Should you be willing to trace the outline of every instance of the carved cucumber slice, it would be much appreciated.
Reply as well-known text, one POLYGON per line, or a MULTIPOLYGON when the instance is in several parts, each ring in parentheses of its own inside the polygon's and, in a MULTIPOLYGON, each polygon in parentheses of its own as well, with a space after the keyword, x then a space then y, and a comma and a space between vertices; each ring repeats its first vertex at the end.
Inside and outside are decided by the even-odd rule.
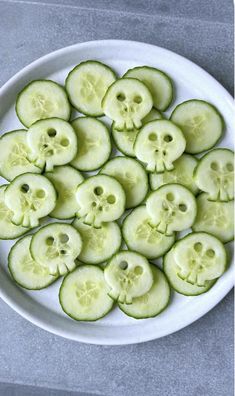
POLYGON ((111 289, 108 294, 120 303, 131 304, 134 297, 138 297, 143 295, 149 291, 153 283, 153 276, 150 265, 145 257, 137 253, 129 251, 121 251, 112 257, 108 264, 105 268, 104 273, 105 279, 111 289))
POLYGON ((105 281, 103 270, 97 266, 85 265, 81 265, 65 277, 60 288, 59 297, 61 306, 64 312, 72 318, 79 321, 94 321, 99 319, 106 315, 113 307, 113 301, 108 294, 109 288, 105 281))
POLYGON ((71 104, 81 113, 92 116, 99 116, 103 115, 103 112, 101 104, 103 98, 109 86, 116 80, 116 76, 113 70, 108 66, 97 61, 93 61, 89 61, 83 62, 76 66, 68 75, 66 81, 66 88, 71 104))
POLYGON ((16 101, 16 113, 22 124, 29 128, 33 123, 39 120, 53 117, 57 117, 68 121, 70 117, 71 110, 69 102, 65 91, 62 86, 52 81, 48 80, 36 80, 29 83, 19 94, 16 101))
POLYGON ((20 286, 27 289, 32 290, 39 290, 44 288, 48 286, 55 281, 57 277, 49 274, 48 267, 44 266, 40 264, 32 258, 31 254, 29 249, 32 237, 31 235, 24 237, 16 242, 10 251, 8 258, 8 267, 11 274, 16 283, 20 286))
POLYGON ((174 168, 173 162, 181 156, 185 148, 185 139, 180 129, 170 121, 166 120, 156 120, 148 123, 142 128, 137 137, 135 142, 134 149, 137 158, 141 161, 146 164, 147 171, 152 172, 162 172, 175 169, 174 168))

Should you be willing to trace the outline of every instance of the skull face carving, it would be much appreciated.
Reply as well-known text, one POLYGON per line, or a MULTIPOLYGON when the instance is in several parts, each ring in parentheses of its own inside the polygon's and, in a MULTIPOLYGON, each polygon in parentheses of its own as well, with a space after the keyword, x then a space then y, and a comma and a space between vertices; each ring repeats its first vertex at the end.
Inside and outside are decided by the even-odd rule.
POLYGON ((196 213, 196 201, 194 196, 187 188, 177 184, 169 184, 163 186, 149 196, 146 203, 146 208, 152 220, 152 222, 156 227, 158 231, 167 235, 172 235, 176 231, 181 231, 190 227, 191 227, 195 219, 196 213))
POLYGON ((140 81, 133 79, 124 78, 116 81, 108 90, 103 100, 103 107, 104 113, 114 121, 114 129, 121 131, 124 130, 132 130, 135 128, 139 129, 142 125, 142 120, 151 110, 153 103, 151 95, 147 87, 140 81))
POLYGON ((170 121, 163 120, 151 121, 143 127, 137 137, 134 147, 135 154, 139 160, 147 164, 146 169, 151 172, 161 172, 174 169, 173 161, 174 161, 181 156, 185 149, 185 139, 180 129, 170 121))

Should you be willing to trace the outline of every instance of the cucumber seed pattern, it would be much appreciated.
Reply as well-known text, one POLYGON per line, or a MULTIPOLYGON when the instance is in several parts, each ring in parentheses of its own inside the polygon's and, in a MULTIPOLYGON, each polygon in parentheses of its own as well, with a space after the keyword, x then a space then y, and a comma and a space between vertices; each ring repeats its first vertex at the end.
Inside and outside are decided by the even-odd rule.
POLYGON ((79 302, 79 304, 83 306, 83 307, 87 307, 87 310, 89 310, 94 301, 99 297, 100 288, 102 287, 102 283, 101 285, 97 285, 97 283, 88 280, 82 283, 77 282, 74 286, 76 289, 76 296, 79 302))

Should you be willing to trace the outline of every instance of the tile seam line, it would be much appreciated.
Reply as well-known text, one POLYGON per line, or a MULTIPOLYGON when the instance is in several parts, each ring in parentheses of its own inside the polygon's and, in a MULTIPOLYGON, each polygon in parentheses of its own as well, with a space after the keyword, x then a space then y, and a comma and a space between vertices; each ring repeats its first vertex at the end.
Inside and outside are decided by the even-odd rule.
POLYGON ((96 8, 92 7, 92 8, 81 6, 77 6, 69 4, 43 3, 45 2, 30 1, 24 0, 26 1, 14 0, 0 0, 0 3, 13 4, 17 4, 37 6, 43 6, 61 8, 70 9, 74 9, 84 11, 97 12, 109 14, 120 14, 123 16, 142 17, 153 18, 157 18, 177 20, 182 20, 197 21, 201 23, 205 22, 209 24, 214 24, 216 23, 222 25, 226 25, 233 26, 233 22, 224 22, 217 20, 213 21, 206 19, 200 19, 196 17, 191 17, 193 18, 181 16, 173 17, 175 16, 168 16, 161 14, 152 15, 143 13, 137 13, 129 11, 110 10, 103 8, 96 8))

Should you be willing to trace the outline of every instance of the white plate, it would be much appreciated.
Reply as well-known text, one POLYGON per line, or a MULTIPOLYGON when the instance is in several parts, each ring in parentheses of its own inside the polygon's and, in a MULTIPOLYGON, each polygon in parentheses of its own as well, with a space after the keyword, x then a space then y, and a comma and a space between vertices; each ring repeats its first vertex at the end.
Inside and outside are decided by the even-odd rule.
MULTIPOLYGON (((15 114, 14 107, 16 95, 28 82, 34 79, 46 78, 53 79, 62 84, 69 70, 82 61, 89 59, 97 59, 111 66, 121 75, 129 68, 141 65, 147 65, 163 69, 172 77, 176 87, 176 99, 167 114, 170 114, 175 105, 187 99, 197 98, 212 102, 224 116, 227 128, 225 136, 221 145, 227 147, 232 147, 233 102, 231 97, 228 93, 218 82, 202 69, 186 59, 170 51, 151 45, 128 41, 109 40, 90 42, 74 45, 49 54, 32 63, 17 74, 0 89, 0 129, 1 133, 22 127, 15 114)), ((97 322, 91 323, 75 322, 62 312, 57 298, 60 281, 42 291, 27 291, 18 287, 11 279, 7 269, 7 255, 12 243, 11 241, 0 241, 0 297, 26 319, 48 331, 64 337, 82 342, 108 345, 137 343, 158 338, 174 332, 188 325, 202 316, 215 306, 229 291, 233 285, 233 274, 232 265, 209 292, 197 297, 185 297, 175 293, 168 309, 155 318, 144 320, 137 320, 127 317, 117 308, 105 318, 97 322)))

